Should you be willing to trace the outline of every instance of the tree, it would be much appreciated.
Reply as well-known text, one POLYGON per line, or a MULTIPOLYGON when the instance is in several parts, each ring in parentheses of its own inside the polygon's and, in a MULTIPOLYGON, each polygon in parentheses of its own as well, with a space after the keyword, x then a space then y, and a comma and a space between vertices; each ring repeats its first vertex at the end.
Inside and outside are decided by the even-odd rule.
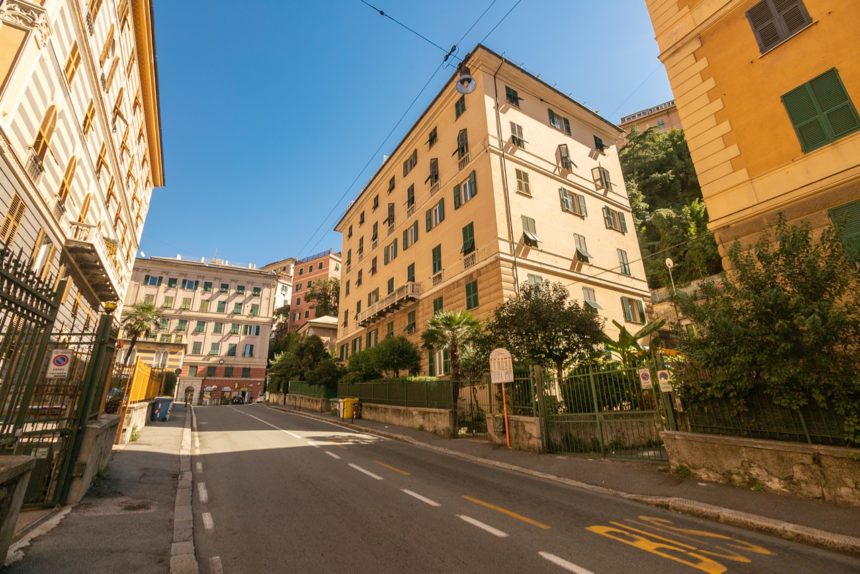
POLYGON ((661 319, 650 322, 632 334, 625 327, 614 320, 611 322, 619 329, 618 339, 612 339, 606 335, 604 341, 606 349, 618 355, 624 367, 631 367, 634 359, 640 357, 644 354, 645 350, 639 343, 639 341, 657 331, 665 324, 665 320, 661 319))
POLYGON ((563 380, 564 369, 572 363, 584 361, 595 355, 597 346, 604 340, 603 322, 592 310, 581 307, 577 301, 569 299, 569 292, 563 284, 546 282, 538 284, 523 284, 518 295, 510 299, 496 309, 488 330, 505 347, 518 357, 539 364, 550 364, 555 367, 559 382, 563 380))
POLYGON ((328 357, 318 363, 308 374, 308 382, 312 384, 324 386, 329 389, 336 389, 338 383, 343 375, 343 371, 332 358, 328 357))
POLYGON ((353 353, 349 358, 347 371, 343 381, 352 383, 357 382, 362 382, 380 378, 380 374, 371 349, 353 353))
POLYGON ((297 336, 289 338, 289 343, 284 350, 275 355, 269 370, 269 377, 272 388, 284 391, 291 380, 295 380, 312 382, 312 374, 319 364, 330 357, 322 340, 316 334, 306 337, 297 336))
POLYGON ((664 131, 656 129, 650 129, 643 132, 631 132, 626 145, 618 152, 625 180, 635 182, 638 191, 653 210, 664 208, 673 208, 688 204, 693 200, 701 198, 701 191, 688 147, 683 132, 679 130, 664 131))
POLYGON ((420 368, 420 354, 417 347, 404 336, 391 336, 384 339, 376 346, 369 350, 377 371, 393 373, 396 378, 402 369, 412 374, 417 373, 420 368))
POLYGON ((427 322, 427 327, 421 335, 423 346, 430 350, 448 349, 450 357, 452 396, 453 400, 452 404, 456 406, 459 397, 460 367, 461 349, 470 345, 481 331, 481 324, 469 311, 439 311, 427 322))
POLYGON ((860 295, 860 279, 853 264, 849 259, 835 229, 827 228, 815 240, 808 224, 793 226, 781 219, 774 230, 769 230, 754 246, 743 248, 736 242, 728 253, 732 269, 720 283, 706 282, 697 297, 681 296, 679 302, 684 313, 694 321, 698 334, 683 342, 682 348, 689 362, 707 370, 706 380, 685 382, 684 392, 692 398, 729 400, 742 410, 745 397, 754 393, 782 406, 796 409, 813 402, 826 409, 833 409, 846 418, 846 435, 860 441, 860 295))
POLYGON ((340 292, 339 280, 335 278, 329 278, 316 281, 312 284, 310 292, 306 295, 306 300, 315 303, 316 317, 325 316, 337 316, 339 305, 339 290, 340 292))
POLYGON ((131 307, 131 309, 121 323, 125 336, 129 338, 130 342, 126 354, 124 364, 127 368, 130 359, 132 355, 132 351, 140 337, 149 337, 157 329, 161 319, 161 314, 154 304, 146 303, 137 303, 131 307))

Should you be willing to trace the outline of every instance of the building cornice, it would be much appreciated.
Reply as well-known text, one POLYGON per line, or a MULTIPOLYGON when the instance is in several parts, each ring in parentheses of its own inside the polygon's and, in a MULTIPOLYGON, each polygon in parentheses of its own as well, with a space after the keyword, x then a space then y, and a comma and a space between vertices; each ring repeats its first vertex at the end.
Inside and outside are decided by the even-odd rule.
POLYGON ((157 60, 153 27, 153 14, 151 0, 132 0, 131 4, 132 8, 133 27, 138 58, 138 68, 140 79, 145 123, 148 135, 147 139, 153 186, 158 187, 164 187, 164 175, 157 65, 157 60))

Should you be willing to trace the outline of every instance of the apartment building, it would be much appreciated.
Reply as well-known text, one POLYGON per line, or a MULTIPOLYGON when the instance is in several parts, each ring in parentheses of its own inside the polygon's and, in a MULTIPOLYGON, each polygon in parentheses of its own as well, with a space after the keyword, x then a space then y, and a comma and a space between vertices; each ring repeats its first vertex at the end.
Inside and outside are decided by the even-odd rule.
MULTIPOLYGON (((573 298, 589 306, 607 320, 607 332, 613 332, 612 319, 635 326, 645 322, 644 304, 649 294, 616 148, 623 136, 621 129, 482 45, 464 59, 477 88, 466 96, 456 92, 454 78, 447 83, 341 218, 335 229, 343 235, 344 271, 341 278, 338 353, 342 360, 390 335, 405 335, 417 343, 428 320, 438 310, 467 310, 486 320, 495 308, 527 282, 552 281, 566 285, 573 298)), ((423 371, 440 376, 447 366, 441 354, 424 358, 423 371)))
POLYGON ((153 188, 164 184, 152 10, 150 0, 5 0, 0 7, 0 244, 30 256, 34 276, 46 280, 68 277, 56 328, 76 332, 92 330, 105 303, 121 303, 126 294, 153 188))
POLYGON ((732 241, 751 242, 782 214, 790 221, 806 220, 817 230, 837 221, 843 224, 843 240, 855 257, 860 257, 860 120, 856 109, 860 96, 860 59, 858 55, 857 24, 860 20, 860 3, 850 0, 647 0, 661 56, 667 71, 715 235, 724 259, 732 241))
POLYGON ((622 117, 619 126, 628 135, 634 130, 640 133, 652 128, 662 131, 669 131, 673 129, 682 129, 679 115, 674 100, 670 100, 661 104, 644 109, 622 117))
MULTIPOLYGON (((126 308, 138 303, 149 303, 157 306, 163 315, 158 330, 141 348, 141 353, 150 348, 167 351, 175 344, 184 344, 184 358, 177 392, 183 397, 192 388, 195 402, 205 401, 217 403, 239 395, 248 402, 264 392, 268 349, 278 276, 274 272, 257 269, 253 266, 241 267, 216 259, 195 261, 174 258, 151 257, 137 259, 132 274, 132 283, 126 298, 126 308)), ((148 354, 143 360, 150 361, 148 354)))
MULTIPOLYGON (((276 311, 291 303, 292 299, 293 273, 294 275, 295 258, 291 257, 280 260, 262 266, 261 270, 274 272, 278 276, 278 280, 275 293, 275 299, 274 308, 276 311)), ((279 332, 283 329, 287 329, 288 319, 276 314, 274 321, 274 325, 273 332, 279 332)))
POLYGON ((333 252, 330 249, 296 261, 294 265, 292 299, 290 305, 290 315, 288 327, 288 332, 297 332, 307 321, 318 317, 314 303, 307 300, 307 295, 315 281, 330 279, 340 279, 341 273, 341 254, 333 252))

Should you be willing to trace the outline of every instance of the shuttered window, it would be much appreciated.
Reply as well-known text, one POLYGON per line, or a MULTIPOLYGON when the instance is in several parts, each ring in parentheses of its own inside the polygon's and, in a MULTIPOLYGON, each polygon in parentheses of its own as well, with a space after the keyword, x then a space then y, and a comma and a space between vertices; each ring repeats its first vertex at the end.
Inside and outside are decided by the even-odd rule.
POLYGON ((524 243, 531 247, 538 247, 539 241, 536 230, 536 224, 534 218, 523 215, 521 216, 523 231, 524 243))
POLYGON ((835 67, 784 95, 782 100, 805 153, 823 146, 860 129, 860 118, 840 79, 838 72, 835 67))
POLYGON ((842 241, 847 252, 848 256, 851 260, 860 262, 860 199, 851 203, 830 209, 829 214, 832 222, 839 227, 842 241))
POLYGON ((466 309, 469 310, 479 307, 479 301, 477 280, 467 283, 465 288, 466 294, 466 309))
POLYGON ((0 241, 8 245, 13 241, 16 234, 26 207, 21 197, 16 193, 13 198, 11 204, 0 225, 0 241))
POLYGON ((765 53, 786 39, 797 33, 811 23, 811 19, 803 4, 802 0, 762 0, 747 12, 747 16, 759 46, 761 53, 765 53))
POLYGON ((462 252, 465 256, 471 253, 475 250, 474 227, 473 222, 471 222, 462 228, 462 237, 463 241, 462 248, 462 252))

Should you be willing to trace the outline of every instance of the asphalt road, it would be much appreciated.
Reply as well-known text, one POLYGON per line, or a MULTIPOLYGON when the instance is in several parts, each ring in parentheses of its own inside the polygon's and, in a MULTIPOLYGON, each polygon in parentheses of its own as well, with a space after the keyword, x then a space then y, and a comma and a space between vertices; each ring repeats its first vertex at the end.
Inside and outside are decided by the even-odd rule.
POLYGON ((665 573, 860 573, 860 560, 766 536, 446 456, 416 446, 350 431, 327 423, 257 405, 196 408, 198 453, 193 456, 195 539, 198 560, 203 573, 323 572, 376 573, 436 572, 665 573))

